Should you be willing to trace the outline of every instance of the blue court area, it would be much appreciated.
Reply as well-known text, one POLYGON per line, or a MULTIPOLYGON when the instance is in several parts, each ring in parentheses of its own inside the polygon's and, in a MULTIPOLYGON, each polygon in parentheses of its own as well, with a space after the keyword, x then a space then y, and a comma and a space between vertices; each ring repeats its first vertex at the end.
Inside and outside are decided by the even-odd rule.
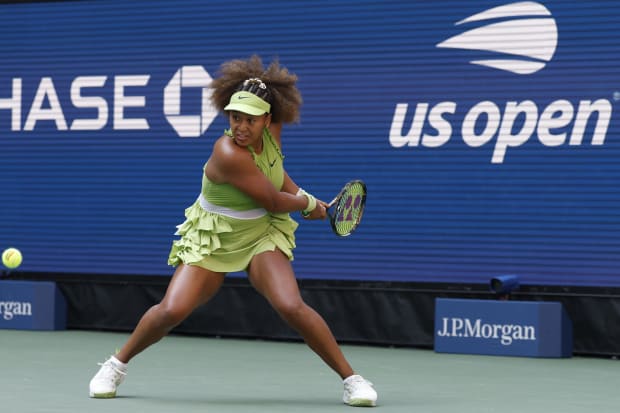
MULTIPOLYGON (((342 390, 340 379, 302 343, 208 338, 191 336, 168 336, 130 362, 128 377, 119 389, 117 399, 97 400, 88 398, 88 382, 98 369, 97 362, 102 362, 126 340, 128 334, 69 330, 50 332, 0 330, 1 365, 0 384, 1 411, 15 413, 66 412, 167 412, 253 412, 349 412, 354 410, 341 402, 342 390)), ((615 412, 620 398, 617 391, 620 368, 618 360, 597 358, 551 359, 439 354, 429 350, 344 345, 343 350, 355 368, 374 383, 379 395, 378 412, 472 412, 534 413, 547 412, 615 412)))

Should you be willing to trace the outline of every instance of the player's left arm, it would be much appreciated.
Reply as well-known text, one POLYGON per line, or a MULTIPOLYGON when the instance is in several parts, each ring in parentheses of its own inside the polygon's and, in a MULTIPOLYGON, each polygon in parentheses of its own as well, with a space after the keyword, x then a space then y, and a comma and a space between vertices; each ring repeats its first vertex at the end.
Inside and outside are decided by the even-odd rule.
MULTIPOLYGON (((287 173, 284 169, 284 179, 283 184, 280 191, 292 194, 297 194, 300 188, 287 173)), ((326 216, 326 211, 327 205, 324 201, 317 199, 317 208, 306 218, 310 219, 314 219, 318 218, 321 219, 326 216)), ((282 148, 281 138, 282 124, 280 123, 274 123, 272 122, 269 126, 269 130, 272 135, 280 148, 282 148)))
POLYGON ((281 192, 285 192, 293 194, 295 194, 299 191, 300 187, 295 183, 285 170, 284 171, 284 181, 281 190, 281 192))
MULTIPOLYGON (((284 169, 284 181, 280 192, 285 192, 295 194, 299 191, 299 187, 290 177, 284 169)), ((270 122, 269 126, 269 130, 272 136, 282 151, 281 133, 283 124, 281 123, 270 122)))

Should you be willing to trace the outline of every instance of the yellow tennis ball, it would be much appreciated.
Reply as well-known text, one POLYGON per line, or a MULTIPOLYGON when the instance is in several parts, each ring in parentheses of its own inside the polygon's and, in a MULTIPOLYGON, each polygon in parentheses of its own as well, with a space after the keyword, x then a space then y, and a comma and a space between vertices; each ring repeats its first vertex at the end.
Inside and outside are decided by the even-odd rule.
POLYGON ((18 249, 14 248, 7 248, 2 254, 2 262, 7 268, 12 269, 16 268, 20 266, 22 262, 22 258, 23 258, 21 253, 18 249))

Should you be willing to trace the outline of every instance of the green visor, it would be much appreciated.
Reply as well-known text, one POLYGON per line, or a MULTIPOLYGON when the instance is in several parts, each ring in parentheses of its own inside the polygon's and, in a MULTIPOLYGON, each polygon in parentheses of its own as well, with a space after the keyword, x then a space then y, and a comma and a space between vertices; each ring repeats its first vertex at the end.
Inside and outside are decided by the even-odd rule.
POLYGON ((252 93, 245 91, 240 91, 235 93, 231 96, 229 104, 223 109, 226 111, 237 111, 256 116, 262 115, 270 112, 270 104, 252 93))

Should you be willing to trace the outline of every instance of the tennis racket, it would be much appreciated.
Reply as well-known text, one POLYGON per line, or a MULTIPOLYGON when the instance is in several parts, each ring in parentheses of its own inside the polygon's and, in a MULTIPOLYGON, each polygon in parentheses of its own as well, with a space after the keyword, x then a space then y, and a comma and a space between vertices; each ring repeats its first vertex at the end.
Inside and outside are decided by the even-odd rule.
POLYGON ((327 211, 330 218, 330 223, 333 231, 336 235, 344 237, 349 235, 356 229, 360 222, 362 217, 365 205, 367 192, 366 186, 362 180, 354 180, 349 182, 342 188, 340 192, 328 205, 327 211))

